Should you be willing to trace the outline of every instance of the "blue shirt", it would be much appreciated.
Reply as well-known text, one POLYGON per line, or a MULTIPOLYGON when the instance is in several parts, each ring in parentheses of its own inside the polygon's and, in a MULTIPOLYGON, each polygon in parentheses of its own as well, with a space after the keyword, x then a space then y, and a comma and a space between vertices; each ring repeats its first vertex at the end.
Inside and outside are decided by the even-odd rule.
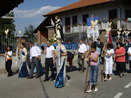
MULTIPOLYGON (((101 49, 97 47, 96 50, 99 54, 100 56, 101 49)), ((100 63, 100 57, 98 57, 98 66, 100 63)))

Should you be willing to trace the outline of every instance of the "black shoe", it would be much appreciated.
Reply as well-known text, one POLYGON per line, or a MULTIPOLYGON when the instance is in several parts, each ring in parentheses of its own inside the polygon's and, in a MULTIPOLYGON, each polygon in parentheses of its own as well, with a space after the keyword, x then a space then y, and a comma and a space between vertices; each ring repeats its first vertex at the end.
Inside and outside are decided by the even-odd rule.
POLYGON ((8 73, 8 77, 14 76, 13 75, 13 73, 9 74, 8 73))
POLYGON ((51 81, 54 81, 55 79, 56 78, 51 78, 51 81))
POLYGON ((43 80, 43 82, 49 81, 49 77, 48 79, 43 80))

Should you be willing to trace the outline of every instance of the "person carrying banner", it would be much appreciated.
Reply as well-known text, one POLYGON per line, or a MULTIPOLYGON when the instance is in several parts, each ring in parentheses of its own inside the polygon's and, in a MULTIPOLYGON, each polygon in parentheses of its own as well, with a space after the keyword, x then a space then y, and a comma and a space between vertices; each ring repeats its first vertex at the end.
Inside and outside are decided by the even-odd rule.
POLYGON ((80 73, 83 73, 84 69, 84 61, 85 55, 87 51, 87 49, 86 45, 85 45, 83 40, 81 38, 79 47, 78 52, 78 59, 77 63, 78 63, 80 69, 80 73))
POLYGON ((19 73, 18 77, 21 78, 30 76, 29 75, 27 68, 26 62, 27 56, 27 49, 25 47, 25 43, 22 42, 20 45, 20 60, 19 73))
POLYGON ((7 77, 9 77, 13 75, 13 71, 11 70, 12 62, 12 48, 9 44, 7 47, 7 52, 5 52, 6 64, 6 69, 8 73, 7 77))
POLYGON ((62 43, 62 39, 58 39, 57 41, 58 45, 56 48, 56 60, 57 72, 57 76, 55 82, 55 87, 58 88, 64 87, 66 85, 68 78, 67 80, 66 71, 66 66, 65 65, 67 53, 66 48, 62 43))
POLYGON ((90 64, 89 77, 89 85, 90 83, 89 90, 85 92, 90 93, 92 92, 92 85, 95 85, 95 91, 94 89, 95 92, 98 91, 97 84, 98 70, 99 69, 98 62, 99 53, 96 51, 96 45, 94 42, 91 47, 91 53, 86 55, 88 56, 87 57, 91 58, 90 59, 90 64))
POLYGON ((107 76, 109 73, 110 77, 109 80, 112 80, 113 64, 113 59, 114 51, 113 47, 111 43, 108 43, 107 45, 107 49, 104 50, 105 54, 106 52, 105 59, 105 66, 106 64, 105 73, 105 80, 104 78, 105 82, 107 80, 107 76))

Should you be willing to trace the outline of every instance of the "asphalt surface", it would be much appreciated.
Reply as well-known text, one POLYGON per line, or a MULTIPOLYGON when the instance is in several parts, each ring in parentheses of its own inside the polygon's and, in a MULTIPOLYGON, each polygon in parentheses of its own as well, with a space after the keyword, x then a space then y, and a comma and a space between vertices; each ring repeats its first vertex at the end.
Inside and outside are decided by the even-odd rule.
MULTIPOLYGON (((73 71, 69 72, 69 67, 67 67, 67 74, 70 78, 70 79, 65 87, 61 88, 55 88, 54 85, 54 81, 43 82, 45 75, 44 75, 38 79, 36 79, 18 78, 18 74, 15 75, 11 77, 7 78, 5 74, 0 74, 0 98, 131 98, 131 74, 127 73, 125 73, 125 76, 121 78, 117 75, 113 75, 113 79, 111 81, 101 82, 101 71, 103 66, 101 64, 99 68, 98 85, 98 89, 100 89, 96 92, 89 93, 91 94, 84 93, 84 88, 86 73, 86 68, 85 71, 85 72, 81 74, 80 73, 78 69, 78 66, 75 60, 74 62, 73 71)), ((85 68, 87 67, 86 61, 85 63, 85 68)), ((127 64, 127 68, 128 70, 128 66, 127 64)), ((115 67, 114 68, 115 70, 115 67)), ((89 77, 88 78, 89 80, 89 77)))

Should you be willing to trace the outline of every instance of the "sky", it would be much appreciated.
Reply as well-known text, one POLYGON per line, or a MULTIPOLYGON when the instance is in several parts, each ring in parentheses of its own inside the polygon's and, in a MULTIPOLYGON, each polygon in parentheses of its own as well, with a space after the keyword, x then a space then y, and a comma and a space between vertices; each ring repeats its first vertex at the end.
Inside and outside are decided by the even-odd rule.
POLYGON ((17 34, 20 29, 22 32, 23 34, 26 26, 27 27, 31 24, 36 28, 44 19, 45 18, 41 15, 43 15, 49 12, 59 8, 70 4, 76 2, 80 0, 24 0, 24 2, 22 3, 17 7, 13 10, 15 17, 14 17, 16 28, 16 32, 17 34))

